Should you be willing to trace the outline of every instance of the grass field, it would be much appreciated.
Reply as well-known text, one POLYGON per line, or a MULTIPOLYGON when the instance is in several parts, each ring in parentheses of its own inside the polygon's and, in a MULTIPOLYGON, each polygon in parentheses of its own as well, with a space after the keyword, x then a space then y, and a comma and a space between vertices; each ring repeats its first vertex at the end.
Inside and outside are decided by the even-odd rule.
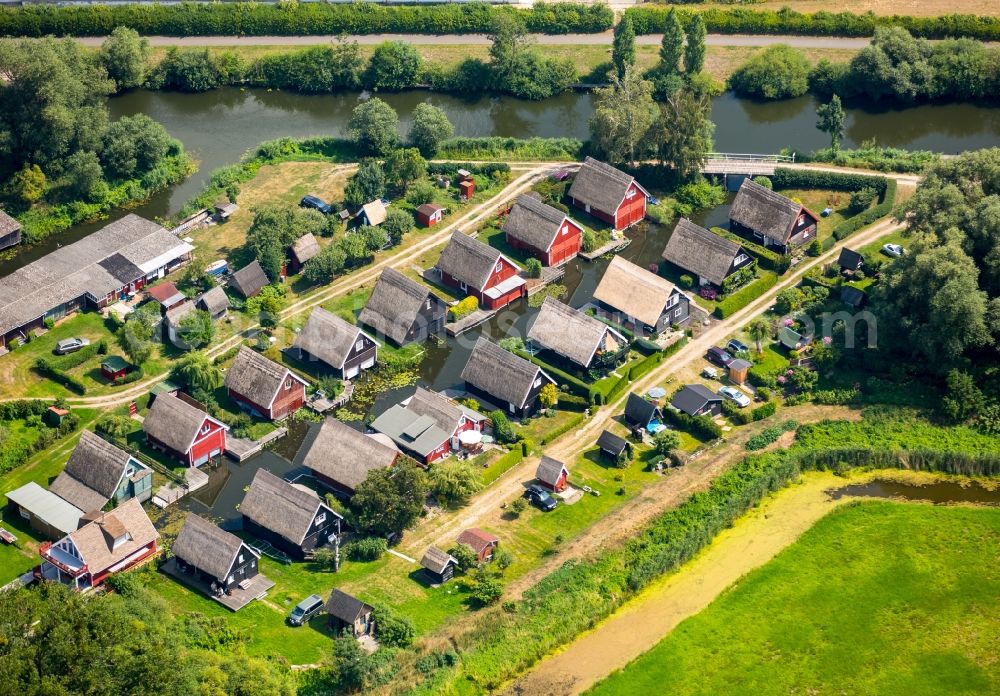
POLYGON ((701 613, 687 620, 645 655, 590 690, 594 696, 647 693, 696 694, 741 693, 770 694, 969 694, 996 693, 1000 685, 1000 666, 993 648, 1000 639, 1000 571, 994 562, 1000 550, 1000 510, 876 502, 846 507, 830 514, 774 560, 750 574, 701 613))

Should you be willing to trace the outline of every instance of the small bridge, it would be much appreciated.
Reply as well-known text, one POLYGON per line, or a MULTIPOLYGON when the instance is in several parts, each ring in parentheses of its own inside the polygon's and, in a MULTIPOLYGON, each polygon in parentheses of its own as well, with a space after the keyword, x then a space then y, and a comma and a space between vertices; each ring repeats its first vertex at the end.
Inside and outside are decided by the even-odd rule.
POLYGON ((703 174, 748 176, 773 175, 777 165, 788 163, 794 163, 794 155, 775 155, 736 153, 710 152, 702 169, 703 174))

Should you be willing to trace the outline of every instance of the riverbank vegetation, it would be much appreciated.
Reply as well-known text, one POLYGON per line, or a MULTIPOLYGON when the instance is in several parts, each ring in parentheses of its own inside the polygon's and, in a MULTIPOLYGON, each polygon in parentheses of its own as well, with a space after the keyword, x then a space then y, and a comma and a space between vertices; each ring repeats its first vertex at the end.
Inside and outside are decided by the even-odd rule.
POLYGON ((537 3, 530 9, 518 9, 508 6, 471 3, 422 6, 406 5, 396 6, 357 2, 345 4, 309 3, 262 4, 197 3, 149 5, 142 3, 63 7, 34 5, 0 8, 0 35, 13 36, 100 36, 110 34, 115 27, 125 26, 145 35, 181 36, 208 36, 323 35, 401 33, 438 34, 488 33, 499 18, 516 18, 532 32, 559 34, 609 31, 614 21, 614 12, 604 4, 537 3))
POLYGON ((68 40, 14 41, 0 39, 0 71, 6 78, 0 82, 0 203, 23 224, 25 241, 32 244, 54 232, 96 217, 110 209, 136 202, 184 178, 191 166, 180 142, 170 137, 163 127, 145 115, 124 117, 111 124, 106 98, 120 86, 135 85, 142 79, 133 68, 145 60, 141 50, 130 58, 122 49, 130 45, 141 46, 137 36, 125 36, 120 32, 108 39, 100 52, 93 53, 68 40))
POLYGON ((778 693, 842 690, 859 694, 904 690, 913 693, 986 693, 1000 685, 1000 669, 983 649, 1000 639, 1000 586, 990 561, 1000 550, 1000 511, 884 502, 847 505, 827 515, 788 549, 743 579, 704 610, 680 624, 654 648, 589 691, 592 696, 660 692, 696 694, 763 690, 778 693))

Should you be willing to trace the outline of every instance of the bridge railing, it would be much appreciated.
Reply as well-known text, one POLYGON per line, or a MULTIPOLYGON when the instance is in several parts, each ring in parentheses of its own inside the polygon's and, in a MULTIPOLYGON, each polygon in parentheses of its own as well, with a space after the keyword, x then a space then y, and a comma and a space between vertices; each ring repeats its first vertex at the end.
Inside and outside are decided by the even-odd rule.
POLYGON ((771 163, 794 163, 796 155, 764 154, 736 153, 722 152, 709 152, 706 156, 707 160, 712 161, 752 162, 771 163))

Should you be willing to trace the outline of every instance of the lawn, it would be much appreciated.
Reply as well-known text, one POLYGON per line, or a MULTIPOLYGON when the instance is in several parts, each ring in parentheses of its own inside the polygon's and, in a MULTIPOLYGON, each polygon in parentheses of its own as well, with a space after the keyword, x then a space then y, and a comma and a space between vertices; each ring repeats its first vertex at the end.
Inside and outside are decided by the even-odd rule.
POLYGON ((818 217, 817 230, 817 238, 821 241, 830 236, 834 228, 852 215, 847 209, 850 202, 850 193, 846 192, 814 189, 784 189, 779 192, 786 197, 800 201, 804 206, 812 211, 818 217), (826 217, 821 216, 822 211, 828 207, 833 209, 830 215, 826 217))
POLYGON ((724 693, 789 694, 793 693, 968 694, 995 693, 1000 689, 1000 666, 993 648, 1000 640, 1000 574, 994 562, 1000 552, 1000 510, 936 507, 927 505, 874 502, 846 507, 830 514, 767 565, 751 573, 699 614, 685 621, 650 651, 591 690, 594 696, 631 693, 705 694, 724 693))

